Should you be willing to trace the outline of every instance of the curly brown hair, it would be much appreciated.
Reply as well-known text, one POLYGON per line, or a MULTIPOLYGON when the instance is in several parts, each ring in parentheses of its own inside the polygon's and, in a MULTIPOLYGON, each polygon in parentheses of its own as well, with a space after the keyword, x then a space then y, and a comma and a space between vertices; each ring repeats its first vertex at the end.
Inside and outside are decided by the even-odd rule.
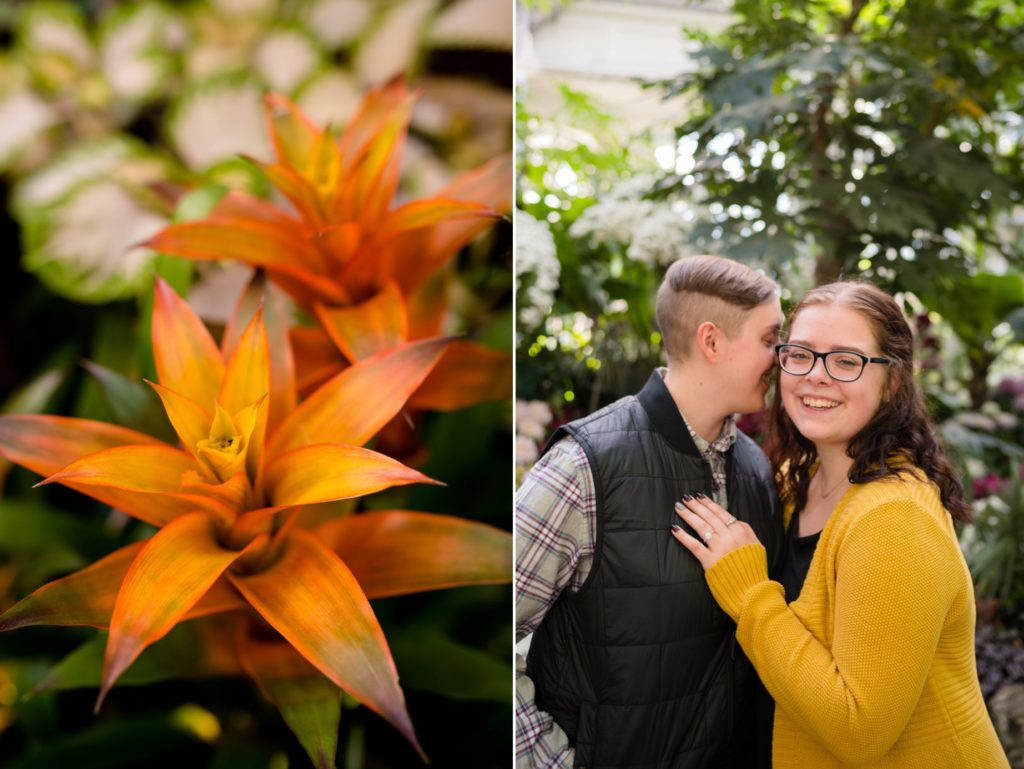
MULTIPOLYGON (((888 368, 887 393, 874 416, 850 441, 846 452, 854 461, 849 473, 850 483, 863 483, 899 475, 907 470, 904 463, 908 462, 920 469, 938 488, 943 505, 955 520, 970 523, 971 513, 960 480, 937 439, 923 394, 914 376, 912 331, 897 303, 888 293, 865 281, 844 280, 811 289, 790 312, 790 325, 804 308, 815 305, 830 304, 840 305, 860 312, 869 323, 883 355, 893 361, 888 368)), ((814 444, 798 432, 782 405, 780 389, 777 385, 768 413, 765 451, 771 461, 782 499, 799 511, 805 506, 813 467, 818 459, 814 444)))

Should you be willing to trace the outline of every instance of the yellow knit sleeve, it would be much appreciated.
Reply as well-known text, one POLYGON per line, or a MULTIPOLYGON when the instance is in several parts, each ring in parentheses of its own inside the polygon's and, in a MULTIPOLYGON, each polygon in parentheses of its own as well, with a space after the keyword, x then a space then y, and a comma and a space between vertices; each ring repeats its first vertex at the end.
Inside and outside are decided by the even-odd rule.
MULTIPOLYGON (((723 610, 736 621, 740 615, 743 600, 750 588, 768 580, 767 554, 764 546, 759 543, 752 543, 741 547, 724 556, 707 570, 706 579, 713 596, 723 610)), ((784 592, 781 585, 776 584, 780 591, 784 592)))
POLYGON ((869 762, 886 754, 907 725, 930 669, 943 622, 957 591, 955 543, 937 519, 908 498, 882 503, 857 516, 837 537, 834 606, 833 628, 831 648, 813 634, 786 604, 777 585, 766 580, 748 584, 739 600, 737 639, 780 708, 842 762, 869 762))

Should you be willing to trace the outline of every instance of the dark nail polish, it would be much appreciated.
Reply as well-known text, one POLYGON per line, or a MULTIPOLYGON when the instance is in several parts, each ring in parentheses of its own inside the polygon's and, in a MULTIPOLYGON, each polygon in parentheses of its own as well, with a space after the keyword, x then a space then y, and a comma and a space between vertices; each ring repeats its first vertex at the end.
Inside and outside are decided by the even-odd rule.
POLYGON ((699 492, 695 495, 697 499, 707 499, 706 495, 702 493, 699 492))
POLYGON ((673 532, 681 532, 682 530, 680 526, 673 524, 671 528, 673 532))
POLYGON ((692 495, 688 494, 682 494, 682 499, 686 501, 691 501, 695 498, 692 495))

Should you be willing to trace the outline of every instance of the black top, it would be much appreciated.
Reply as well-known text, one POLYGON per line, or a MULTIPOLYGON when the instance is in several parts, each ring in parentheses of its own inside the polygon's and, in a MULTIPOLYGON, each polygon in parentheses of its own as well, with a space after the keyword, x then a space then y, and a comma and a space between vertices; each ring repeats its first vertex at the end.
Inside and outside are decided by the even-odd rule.
POLYGON ((794 513, 787 529, 783 549, 784 554, 778 580, 784 587, 786 603, 791 603, 799 596, 817 545, 820 538, 821 531, 802 537, 798 536, 799 515, 794 513))
MULTIPOLYGON (((799 596, 817 545, 821 535, 820 531, 804 537, 798 536, 799 516, 794 513, 786 531, 782 549, 782 561, 775 579, 784 586, 786 603, 791 603, 799 596)), ((768 754, 771 754, 772 727, 774 712, 774 702, 762 684, 757 693, 758 725, 758 744, 768 744, 768 754)), ((757 763, 758 769, 763 769, 763 763, 757 763)))

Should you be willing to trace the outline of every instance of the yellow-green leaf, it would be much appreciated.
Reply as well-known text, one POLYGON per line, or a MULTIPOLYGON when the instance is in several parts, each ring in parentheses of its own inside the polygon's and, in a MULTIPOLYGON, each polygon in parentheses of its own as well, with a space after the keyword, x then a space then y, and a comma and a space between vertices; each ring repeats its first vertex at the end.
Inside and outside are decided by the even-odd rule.
POLYGON ((304 747, 317 769, 334 769, 341 708, 341 689, 312 665, 287 642, 257 639, 250 635, 242 639, 239 645, 242 663, 268 700, 278 709, 285 721, 304 747))
POLYGON ((393 724, 420 751, 405 705, 404 696, 398 684, 397 672, 382 631, 369 603, 352 574, 338 556, 305 531, 294 528, 285 540, 281 556, 269 570, 249 576, 228 575, 232 582, 261 615, 307 659, 336 684, 393 724))

